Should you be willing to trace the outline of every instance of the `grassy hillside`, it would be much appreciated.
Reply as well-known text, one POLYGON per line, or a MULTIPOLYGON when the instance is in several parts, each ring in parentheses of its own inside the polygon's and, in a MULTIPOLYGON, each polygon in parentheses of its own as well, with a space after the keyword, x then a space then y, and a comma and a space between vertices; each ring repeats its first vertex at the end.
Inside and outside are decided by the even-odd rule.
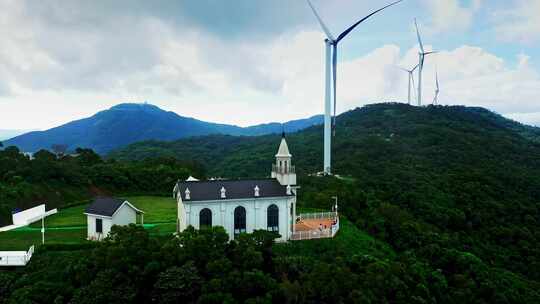
MULTIPOLYGON (((308 178, 306 174, 322 170, 322 126, 314 127, 286 136, 302 186, 300 196, 305 206, 329 208, 332 195, 339 195, 343 212, 359 227, 390 244, 399 252, 412 251, 430 260, 432 254, 443 255, 451 250, 471 253, 480 258, 484 263, 524 275, 535 280, 540 279, 540 228, 538 203, 540 199, 540 146, 537 141, 540 131, 536 128, 524 126, 481 108, 432 106, 414 107, 402 104, 377 104, 350 111, 339 116, 333 148, 334 172, 347 177, 347 180, 308 178)), ((121 159, 142 159, 159 155, 165 155, 185 160, 195 160, 204 163, 209 176, 239 177, 268 175, 279 141, 279 136, 242 137, 224 136, 207 136, 169 142, 142 142, 112 153, 110 157, 121 159)))
MULTIPOLYGON (((77 244, 86 243, 87 231, 87 218, 83 213, 88 204, 84 204, 60 209, 58 213, 47 218, 45 222, 46 230, 46 244, 77 244)), ((145 212, 145 228, 152 234, 167 234, 176 231, 176 207, 175 200, 170 197, 143 196, 124 197, 137 207, 145 212)), ((5 250, 26 250, 32 245, 41 245, 41 222, 37 222, 29 226, 6 232, 0 232, 0 251, 5 250)))
POLYGON ((204 175, 202 168, 198 164, 179 162, 174 159, 158 159, 142 162, 128 162, 104 161, 90 149, 78 149, 78 157, 65 156, 59 157, 47 151, 42 150, 35 154, 33 160, 22 154, 16 147, 8 147, 0 151, 0 226, 11 224, 11 212, 24 209, 45 203, 49 209, 56 208, 63 208, 87 202, 94 196, 105 195, 123 195, 128 194, 135 195, 148 194, 169 195, 174 184, 179 178, 185 178, 190 175, 204 175))

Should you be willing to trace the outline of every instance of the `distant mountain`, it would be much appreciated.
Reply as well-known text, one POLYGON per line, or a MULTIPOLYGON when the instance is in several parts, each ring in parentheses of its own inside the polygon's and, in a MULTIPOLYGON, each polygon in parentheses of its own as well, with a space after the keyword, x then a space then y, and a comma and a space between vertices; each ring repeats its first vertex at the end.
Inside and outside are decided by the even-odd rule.
MULTIPOLYGON (((288 133, 295 132, 305 129, 312 126, 322 124, 324 119, 323 115, 317 115, 309 118, 289 121, 283 124, 277 123, 272 123, 256 125, 244 128, 241 135, 246 135, 253 136, 271 134, 280 133, 284 131, 288 133)), ((234 133, 229 135, 235 135, 234 133)))
MULTIPOLYGON (((403 104, 374 104, 343 113, 337 117, 336 135, 333 141, 333 166, 340 174, 357 175, 368 168, 376 174, 382 169, 372 164, 383 161, 387 166, 412 166, 413 162, 421 166, 430 163, 441 164, 468 161, 473 158, 477 162, 498 159, 503 163, 511 155, 517 159, 525 156, 513 151, 516 147, 533 148, 534 153, 529 150, 527 157, 532 157, 531 161, 537 162, 533 156, 540 152, 540 128, 528 126, 505 118, 484 108, 458 106, 416 107, 403 104)), ((217 175, 227 177, 260 177, 268 174, 268 163, 271 162, 279 141, 276 135, 268 135, 244 138, 235 136, 213 135, 183 139, 171 142, 152 141, 135 143, 113 152, 108 156, 123 160, 138 160, 158 156, 174 157, 183 160, 196 160, 206 165, 210 175, 217 175)), ((322 170, 323 126, 319 125, 288 135, 289 147, 297 165, 297 171, 303 173, 311 173, 322 170)))
MULTIPOLYGON (((27 133, 5 141, 4 145, 15 145, 21 150, 27 152, 35 152, 41 149, 50 149, 53 144, 67 145, 68 150, 73 150, 78 147, 91 148, 102 154, 135 142, 147 140, 156 140, 169 141, 187 137, 214 134, 242 135, 247 136, 277 133, 282 131, 282 125, 278 123, 263 124, 244 128, 237 126, 207 122, 188 117, 184 117, 172 112, 163 110, 154 105, 144 104, 120 104, 107 110, 99 112, 91 117, 78 120, 44 131, 38 131, 27 133)), ((322 122, 322 116, 318 115, 307 119, 297 120, 285 123, 284 127, 287 132, 293 132, 322 122)))
POLYGON ((28 130, 22 130, 4 129, 0 129, 0 141, 6 140, 17 136, 26 133, 30 131, 28 130))

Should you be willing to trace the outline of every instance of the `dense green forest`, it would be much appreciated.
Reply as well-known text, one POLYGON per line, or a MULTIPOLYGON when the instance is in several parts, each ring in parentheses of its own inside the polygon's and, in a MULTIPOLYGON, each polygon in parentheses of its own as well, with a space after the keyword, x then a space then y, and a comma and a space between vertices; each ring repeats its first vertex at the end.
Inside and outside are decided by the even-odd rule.
MULTIPOLYGON (((516 273, 532 280, 540 280, 540 214, 538 206, 540 199, 540 157, 539 130, 506 119, 501 116, 481 108, 431 106, 422 108, 399 104, 377 104, 350 111, 339 116, 333 147, 334 171, 345 178, 334 182, 332 187, 326 179, 302 178, 302 201, 311 207, 329 201, 332 195, 339 194, 343 212, 361 228, 388 242, 398 251, 438 255, 440 250, 456 250, 473 254, 487 265, 516 273)), ((269 175, 269 167, 279 141, 278 136, 264 136, 252 138, 227 136, 211 136, 194 138, 171 142, 142 142, 112 153, 111 157, 122 159, 144 159, 153 155, 161 155, 199 161, 206 164, 208 175, 232 177, 269 175)), ((319 171, 322 157, 322 131, 320 126, 287 135, 289 146, 298 172, 303 175, 319 171)))
POLYGON ((102 243, 78 248, 42 247, 26 268, 13 271, 0 271, 0 303, 271 303, 537 303, 540 298, 537 287, 516 275, 487 266, 474 255, 454 250, 441 251, 432 256, 433 264, 425 262, 423 258, 411 253, 404 253, 396 257, 361 254, 346 254, 330 240, 300 242, 285 244, 273 244, 274 234, 263 231, 256 231, 229 242, 227 235, 221 226, 199 231, 188 229, 176 237, 150 237, 146 231, 137 226, 121 227, 114 226, 110 237, 102 243))
POLYGON ((35 152, 33 160, 21 153, 16 147, 10 146, 0 151, 0 226, 11 222, 11 212, 16 210, 34 206, 43 202, 47 202, 47 208, 64 207, 82 202, 98 195, 143 193, 144 194, 170 194, 176 180, 188 177, 189 173, 204 176, 204 170, 202 166, 194 162, 171 159, 155 158, 150 160, 134 162, 109 160, 105 161, 90 149, 77 149, 77 154, 69 156, 58 156, 46 150, 35 152))
MULTIPOLYGON (((341 177, 316 177, 307 175, 318 171, 322 160, 322 133, 321 126, 286 135, 300 182, 299 207, 328 209, 332 196, 338 195, 341 215, 386 246, 375 252, 345 250, 330 240, 272 244, 270 235, 258 232, 228 243, 222 230, 186 231, 177 239, 171 237, 155 238, 137 227, 119 228, 107 242, 82 249, 74 247, 42 248, 25 269, 0 272, 0 303, 140 303, 145 302, 168 303, 238 303, 540 303, 540 213, 538 207, 540 196, 540 149, 538 129, 521 125, 479 108, 433 106, 422 108, 398 104, 378 104, 351 111, 339 116, 334 143, 334 169, 341 177)), ((87 192, 94 188, 113 193, 135 191, 170 192, 170 182, 188 175, 236 177, 267 176, 279 141, 279 136, 242 137, 226 136, 205 136, 170 142, 142 142, 112 153, 106 160, 97 159, 94 153, 86 150, 87 157, 48 159, 47 164, 57 166, 61 172, 82 172, 84 183, 76 184, 55 177, 29 178, 38 159, 30 161, 8 147, 0 156, 2 193, 10 193, 13 184, 21 188, 6 201, 23 200, 43 190, 36 187, 61 180, 64 185, 87 192), (19 156, 21 165, 17 175, 7 173, 19 156), (125 182, 117 185, 117 176, 125 182)))

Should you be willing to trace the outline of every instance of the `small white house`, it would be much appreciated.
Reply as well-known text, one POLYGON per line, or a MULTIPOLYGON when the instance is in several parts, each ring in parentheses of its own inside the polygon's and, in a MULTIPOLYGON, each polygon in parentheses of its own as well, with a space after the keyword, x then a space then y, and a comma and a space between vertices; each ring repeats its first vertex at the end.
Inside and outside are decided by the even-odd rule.
POLYGON ((137 214, 141 214, 141 224, 144 224, 144 212, 138 209, 126 200, 111 198, 97 198, 86 209, 84 214, 87 215, 87 240, 102 240, 108 235, 113 225, 117 225, 124 226, 137 223, 137 214))

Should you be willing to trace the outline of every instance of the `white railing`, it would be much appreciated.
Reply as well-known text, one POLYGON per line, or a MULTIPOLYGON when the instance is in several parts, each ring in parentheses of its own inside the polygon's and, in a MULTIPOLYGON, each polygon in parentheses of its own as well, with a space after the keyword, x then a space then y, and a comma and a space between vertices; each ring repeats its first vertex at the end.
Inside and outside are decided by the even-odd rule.
POLYGON ((334 237, 339 230, 340 227, 339 222, 339 217, 336 218, 336 222, 334 225, 333 224, 331 228, 332 234, 332 238, 334 237))
POLYGON ((30 260, 34 252, 34 246, 31 246, 28 251, 29 252, 21 251, 6 251, 0 252, 0 266, 25 266, 30 260))
POLYGON ((314 239, 327 238, 331 238, 332 236, 332 230, 327 228, 325 229, 317 229, 305 231, 295 231, 291 236, 291 240, 305 240, 314 239))
POLYGON ((34 252, 34 245, 32 245, 29 249, 26 255, 26 262, 28 262, 31 258, 34 252))
POLYGON ((272 167, 272 171, 273 173, 282 174, 295 173, 295 166, 288 166, 290 167, 282 166, 278 166, 275 164, 273 164, 272 167))
POLYGON ((335 219, 337 216, 338 215, 334 212, 318 212, 316 213, 309 213, 299 214, 298 218, 300 219, 298 220, 320 219, 335 219))
POLYGON ((339 218, 335 212, 323 212, 319 213, 301 214, 299 215, 300 220, 305 219, 332 219, 336 222, 328 228, 315 228, 311 230, 297 231, 293 232, 291 236, 291 240, 304 240, 326 238, 333 238, 338 232, 340 227, 339 222, 339 218))
POLYGON ((0 258, 0 266, 24 266, 26 263, 25 254, 20 254, 22 255, 1 255, 0 258))

